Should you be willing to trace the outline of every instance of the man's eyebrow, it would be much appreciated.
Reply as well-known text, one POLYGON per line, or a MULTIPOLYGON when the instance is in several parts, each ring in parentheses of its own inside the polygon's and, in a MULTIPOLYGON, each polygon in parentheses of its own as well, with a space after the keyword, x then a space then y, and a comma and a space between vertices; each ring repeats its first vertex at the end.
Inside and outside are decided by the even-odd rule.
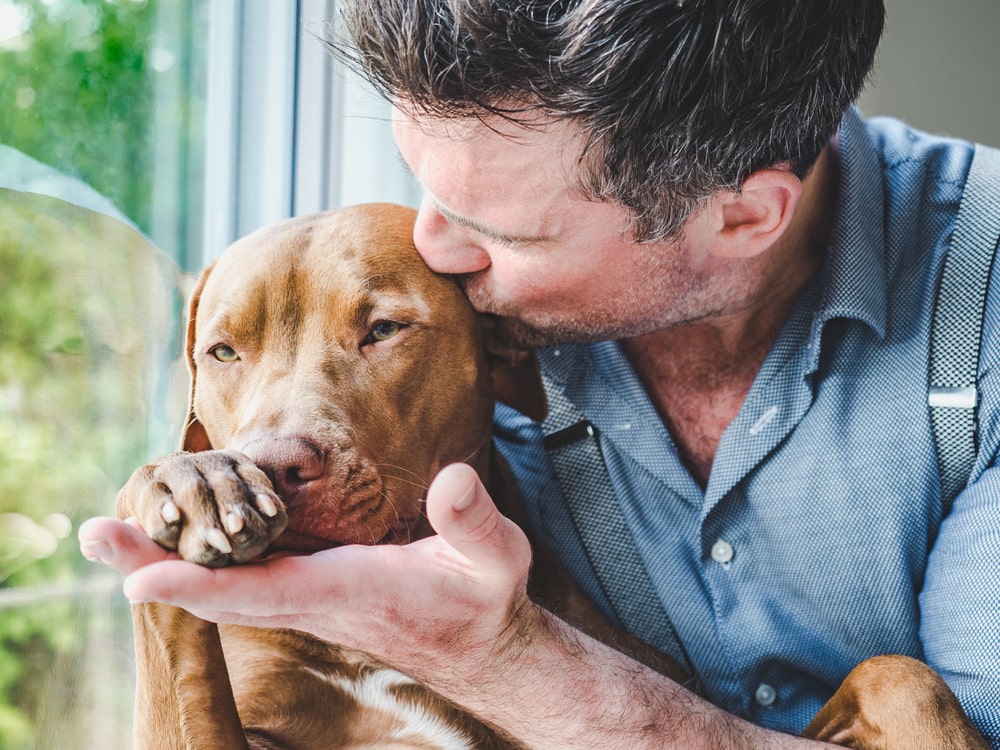
POLYGON ((513 235, 485 225, 466 217, 457 214, 432 197, 431 198, 436 210, 451 224, 471 230, 501 244, 520 245, 533 244, 547 241, 549 237, 542 235, 513 235))

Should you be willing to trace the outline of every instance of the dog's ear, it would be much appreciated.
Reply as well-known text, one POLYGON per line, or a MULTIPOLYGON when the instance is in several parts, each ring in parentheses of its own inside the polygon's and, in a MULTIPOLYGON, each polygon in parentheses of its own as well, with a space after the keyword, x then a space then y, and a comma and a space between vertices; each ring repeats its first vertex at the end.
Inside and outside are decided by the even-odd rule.
POLYGON ((194 409, 194 401, 196 378, 196 364, 194 354, 197 312, 202 292, 213 267, 214 263, 203 270, 191 295, 188 308, 185 351, 190 378, 190 382, 188 402, 188 414, 181 438, 181 449, 190 452, 209 451, 212 447, 204 427, 197 418, 194 409))
POLYGON ((534 351, 515 349, 498 341, 493 333, 494 325, 493 320, 487 316, 480 316, 485 349, 496 399, 536 421, 541 421, 547 416, 547 401, 537 358, 534 351))

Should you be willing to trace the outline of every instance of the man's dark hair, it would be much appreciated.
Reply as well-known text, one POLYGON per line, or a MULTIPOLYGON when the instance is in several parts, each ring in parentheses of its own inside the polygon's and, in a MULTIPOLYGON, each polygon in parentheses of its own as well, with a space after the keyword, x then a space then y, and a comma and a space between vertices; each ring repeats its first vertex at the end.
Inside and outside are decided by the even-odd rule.
POLYGON ((883 0, 442 0, 347 0, 341 3, 346 40, 329 43, 334 52, 359 67, 384 95, 409 101, 422 113, 445 117, 501 115, 522 122, 540 114, 575 121, 586 142, 577 177, 581 191, 590 199, 616 201, 631 210, 634 237, 645 242, 671 236, 705 197, 720 189, 737 190, 752 171, 785 163, 803 177, 835 132, 844 111, 857 97, 870 71, 884 23, 883 0))

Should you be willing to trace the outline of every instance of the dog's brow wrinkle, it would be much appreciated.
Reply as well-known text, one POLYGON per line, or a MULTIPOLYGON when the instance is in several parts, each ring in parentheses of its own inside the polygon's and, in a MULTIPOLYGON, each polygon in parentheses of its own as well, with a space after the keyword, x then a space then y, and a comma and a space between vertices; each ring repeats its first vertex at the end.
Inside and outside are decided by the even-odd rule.
POLYGON ((302 289, 308 284, 308 279, 302 276, 296 268, 288 268, 284 282, 284 289, 280 299, 283 304, 278 317, 284 327, 293 332, 301 329, 302 309, 301 300, 303 296, 302 289))
POLYGON ((401 302, 410 302, 416 292, 411 280, 400 274, 373 273, 363 279, 360 286, 367 294, 379 294, 383 300, 388 293, 393 298, 401 302))
POLYGON ((225 299, 220 302, 218 320, 214 328, 227 331, 238 343, 261 342, 269 337, 286 338, 292 333, 300 330, 303 313, 300 297, 300 286, 303 282, 295 268, 286 269, 283 278, 260 277, 248 283, 238 296, 225 299))
POLYGON ((244 343, 262 341, 267 325, 268 312, 267 305, 267 298, 262 289, 256 288, 250 292, 235 299, 226 299, 220 303, 218 313, 210 323, 210 330, 219 335, 223 335, 237 343, 244 343))

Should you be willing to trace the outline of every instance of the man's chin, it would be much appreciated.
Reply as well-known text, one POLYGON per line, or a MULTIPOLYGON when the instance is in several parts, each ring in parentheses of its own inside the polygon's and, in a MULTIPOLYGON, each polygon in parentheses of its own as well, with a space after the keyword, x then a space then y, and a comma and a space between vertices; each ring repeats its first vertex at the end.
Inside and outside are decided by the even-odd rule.
POLYGON ((527 350, 562 344, 588 344, 613 338, 604 332, 584 331, 577 328, 564 325, 536 326, 516 318, 493 316, 495 321, 494 334, 498 341, 515 349, 527 350))
POLYGON ((490 296, 481 294, 471 278, 457 277, 459 284, 478 313, 490 317, 494 322, 493 333, 497 341, 512 348, 524 350, 563 344, 586 344, 622 338, 631 334, 614 321, 593 315, 588 319, 552 319, 530 322, 501 308, 490 296))
POLYGON ((521 320, 484 313, 494 320, 493 329, 493 336, 498 342, 513 349, 526 350, 550 345, 558 342, 552 339, 548 331, 539 329, 526 324, 521 320))

